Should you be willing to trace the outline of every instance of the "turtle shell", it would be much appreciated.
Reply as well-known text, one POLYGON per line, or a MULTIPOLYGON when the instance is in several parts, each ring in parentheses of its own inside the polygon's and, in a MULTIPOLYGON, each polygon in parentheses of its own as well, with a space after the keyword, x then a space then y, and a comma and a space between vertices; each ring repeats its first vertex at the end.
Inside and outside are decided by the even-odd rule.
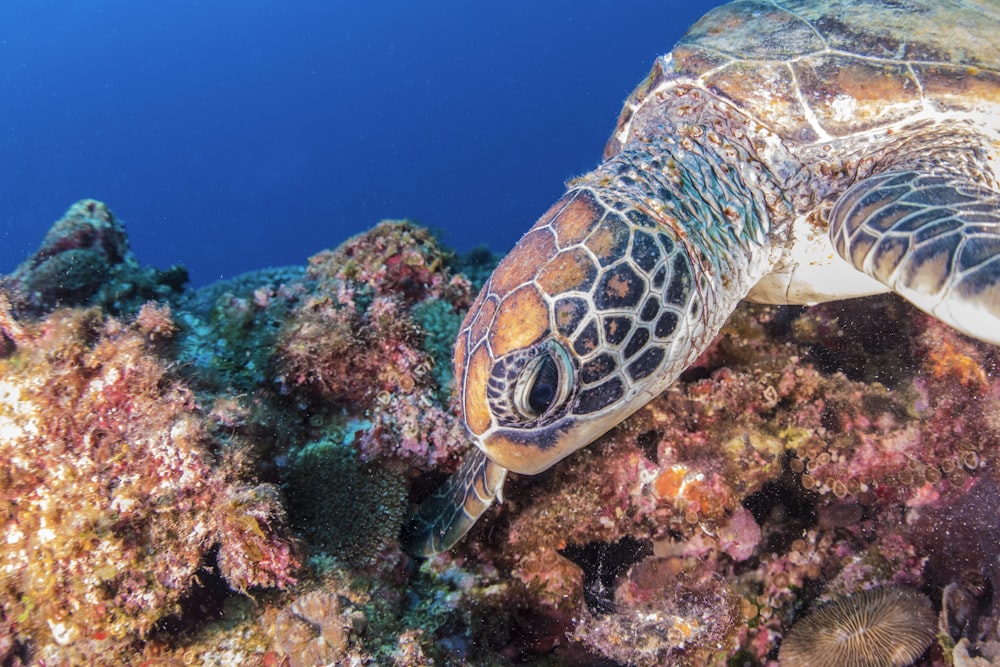
POLYGON ((844 0, 772 2, 761 0, 738 0, 711 11, 696 23, 669 55, 659 58, 648 78, 630 95, 604 156, 609 157, 642 132, 647 123, 633 122, 641 110, 686 87, 705 89, 789 142, 802 144, 841 138, 892 125, 920 114, 972 113, 1000 102, 1000 2, 993 0, 844 0))

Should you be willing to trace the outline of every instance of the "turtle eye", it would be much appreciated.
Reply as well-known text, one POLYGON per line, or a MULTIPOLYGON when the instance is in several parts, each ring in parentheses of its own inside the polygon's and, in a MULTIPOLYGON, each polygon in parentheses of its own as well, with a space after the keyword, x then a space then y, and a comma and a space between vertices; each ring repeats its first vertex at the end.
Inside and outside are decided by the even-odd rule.
POLYGON ((521 416, 528 419, 534 419, 549 411, 555 406, 561 405, 569 396, 572 378, 572 368, 566 354, 560 346, 554 345, 529 361, 525 366, 518 378, 514 391, 514 406, 521 416))
POLYGON ((556 363, 550 355, 544 355, 535 374, 532 385, 528 393, 527 399, 528 407, 536 414, 544 413, 549 408, 556 396, 558 388, 559 378, 556 363))

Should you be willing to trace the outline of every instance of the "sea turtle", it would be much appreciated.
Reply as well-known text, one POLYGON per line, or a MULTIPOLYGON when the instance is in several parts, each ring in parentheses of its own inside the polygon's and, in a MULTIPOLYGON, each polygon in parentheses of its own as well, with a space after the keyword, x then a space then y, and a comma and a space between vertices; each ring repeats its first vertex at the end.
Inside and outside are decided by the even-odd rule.
POLYGON ((629 97, 597 169, 569 182, 567 191, 501 261, 468 313, 454 347, 454 363, 465 424, 476 446, 455 475, 421 507, 404 531, 404 547, 415 555, 431 555, 453 546, 500 493, 508 470, 535 475, 599 437, 665 389, 709 345, 741 299, 778 304, 808 304, 893 290, 929 314, 974 337, 1000 345, 1000 2, 996 0, 739 0, 714 9, 697 22, 629 97))

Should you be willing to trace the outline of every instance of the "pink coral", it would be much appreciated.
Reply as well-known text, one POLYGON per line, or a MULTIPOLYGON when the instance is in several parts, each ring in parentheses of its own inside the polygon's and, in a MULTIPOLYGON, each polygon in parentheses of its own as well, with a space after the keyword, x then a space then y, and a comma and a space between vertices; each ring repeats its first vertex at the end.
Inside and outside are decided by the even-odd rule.
POLYGON ((445 300, 455 309, 467 307, 471 298, 469 282, 450 275, 445 264, 447 255, 427 231, 406 222, 389 221, 345 242, 336 251, 325 251, 311 258, 305 282, 312 286, 311 292, 296 306, 280 336, 276 352, 276 367, 280 378, 288 387, 303 389, 321 399, 369 407, 380 391, 410 393, 416 388, 431 386, 434 358, 420 347, 424 334, 410 312, 416 304, 429 300, 445 300))
POLYGON ((732 515, 718 530, 719 547, 735 561, 740 562, 747 560, 754 552, 761 540, 761 531, 752 514, 743 507, 736 508, 732 515))
POLYGON ((426 389, 412 394, 384 392, 377 396, 375 407, 371 414, 372 426, 358 435, 356 442, 363 460, 383 458, 404 460, 420 469, 428 469, 450 461, 454 462, 471 444, 462 422, 456 418, 454 405, 449 411, 442 408, 434 397, 432 391, 426 389))

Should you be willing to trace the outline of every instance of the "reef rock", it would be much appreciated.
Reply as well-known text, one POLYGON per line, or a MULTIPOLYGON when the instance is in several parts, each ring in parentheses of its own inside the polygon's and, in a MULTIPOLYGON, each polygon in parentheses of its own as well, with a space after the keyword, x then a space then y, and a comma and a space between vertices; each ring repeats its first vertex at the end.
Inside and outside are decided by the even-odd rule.
POLYGON ((145 301, 151 299, 164 300, 179 293, 187 278, 187 271, 178 264, 164 271, 140 266, 130 248, 124 225, 103 203, 88 198, 75 203, 49 230, 36 253, 20 264, 5 282, 16 309, 38 315, 59 306, 99 305, 110 312, 118 313, 135 310, 145 301))

